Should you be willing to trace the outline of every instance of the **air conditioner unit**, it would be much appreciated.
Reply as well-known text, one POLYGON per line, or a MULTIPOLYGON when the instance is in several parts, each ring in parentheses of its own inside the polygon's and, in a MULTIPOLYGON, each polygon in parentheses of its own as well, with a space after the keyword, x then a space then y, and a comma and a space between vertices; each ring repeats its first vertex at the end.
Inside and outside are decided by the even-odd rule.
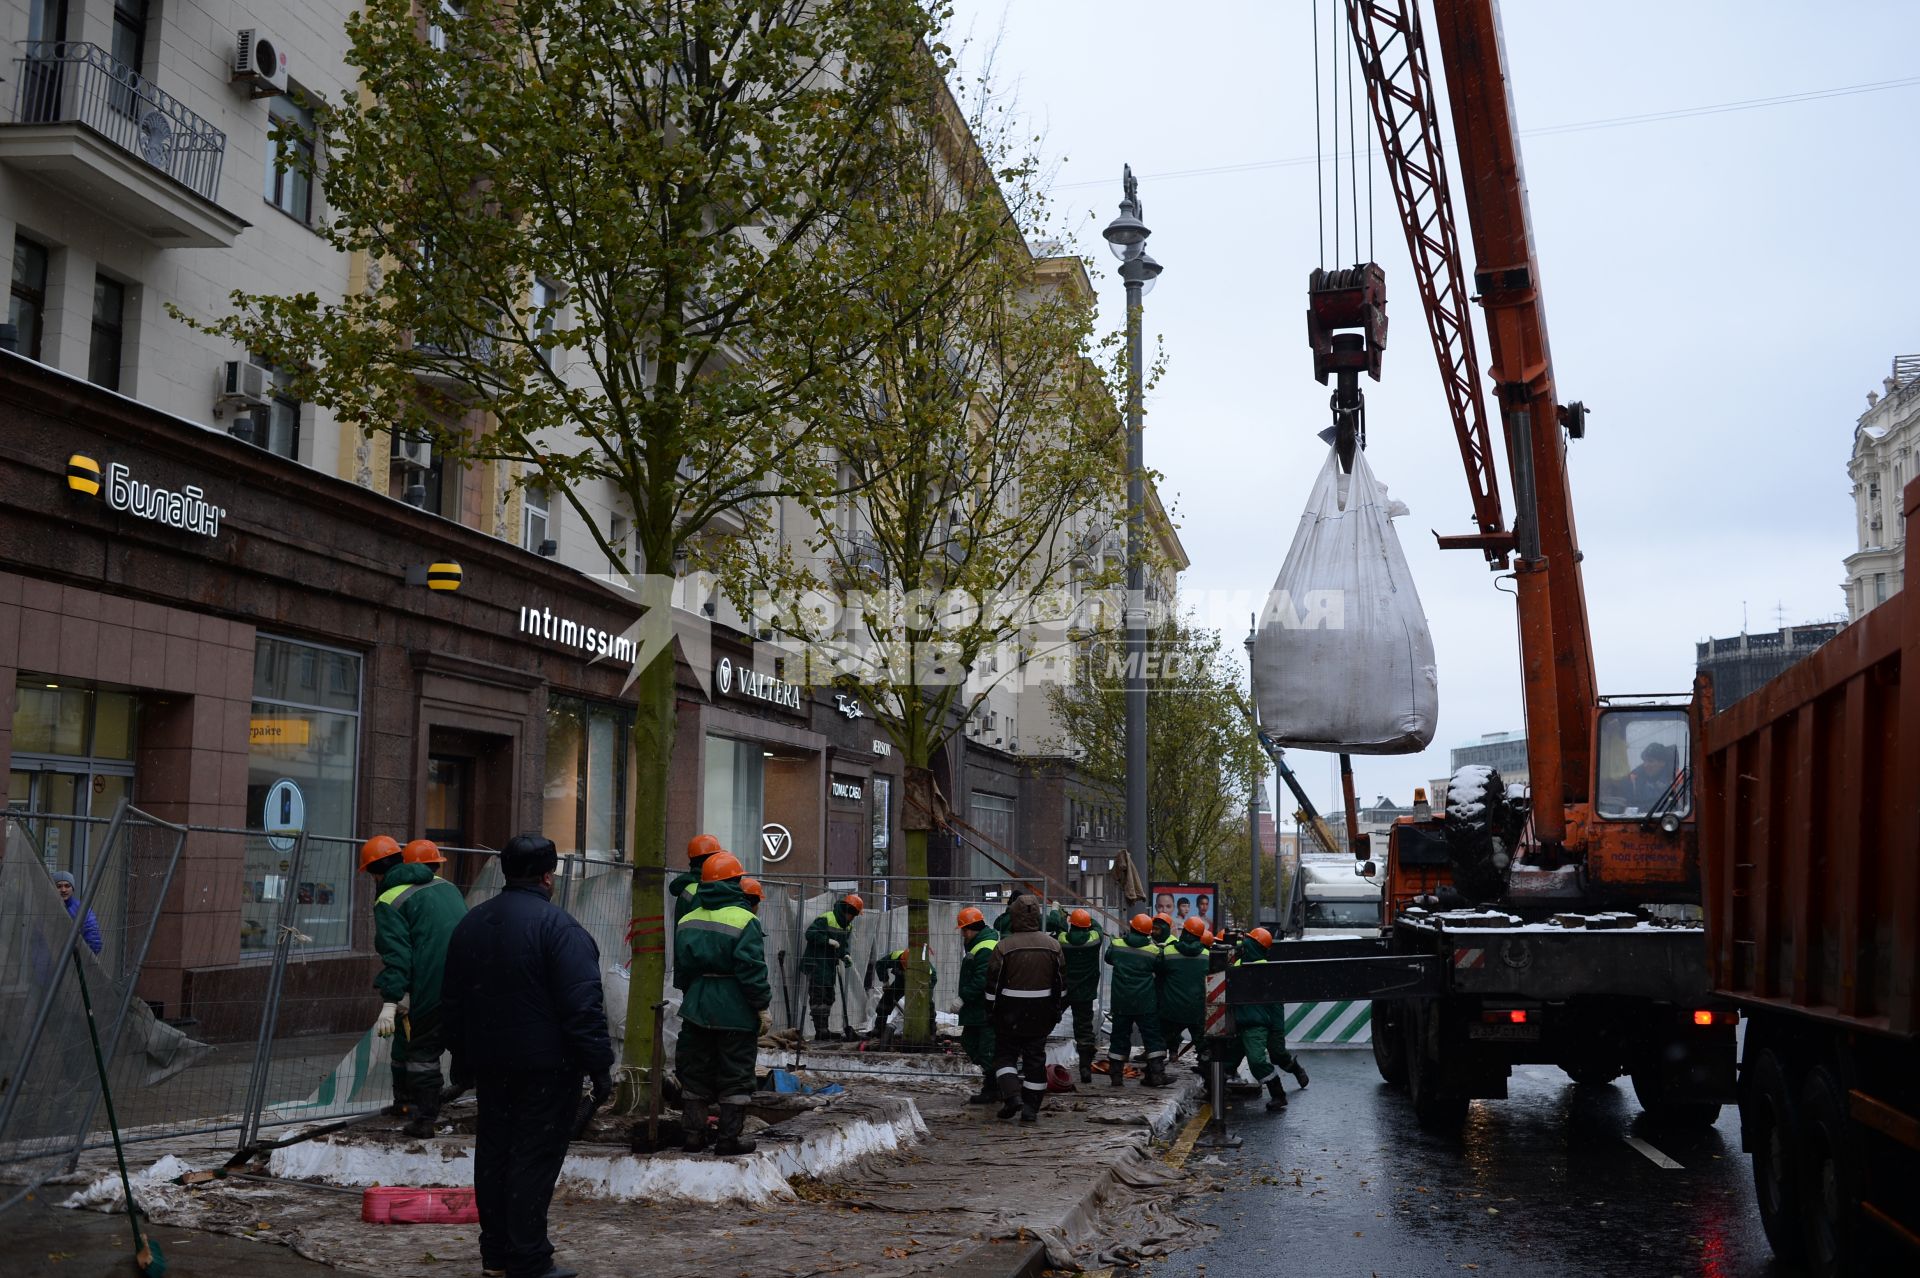
POLYGON ((1090 835, 1091 827, 1091 823, 1086 821, 1081 821, 1078 825, 1078 837, 1085 838, 1090 835))
POLYGON ((230 82, 245 86, 252 98, 268 97, 286 93, 288 89, 287 57, 277 44, 263 29, 247 28, 238 30, 230 82))
POLYGON ((1107 835, 1106 827, 1103 825, 1095 826, 1094 838, 1101 840, 1106 839, 1107 835))
POLYGON ((432 450, 430 441, 424 438, 412 437, 397 432, 392 435, 392 461, 403 467, 427 471, 432 465, 432 450))
POLYGON ((252 407, 263 407, 267 405, 270 386, 268 370, 247 360, 229 360, 224 363, 218 397, 218 406, 241 405, 252 407))

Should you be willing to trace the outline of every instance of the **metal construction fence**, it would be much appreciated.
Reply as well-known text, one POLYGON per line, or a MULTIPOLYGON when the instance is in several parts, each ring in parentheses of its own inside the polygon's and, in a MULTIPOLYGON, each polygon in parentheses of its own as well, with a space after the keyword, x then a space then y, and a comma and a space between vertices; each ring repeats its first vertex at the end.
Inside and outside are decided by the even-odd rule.
MULTIPOLYGON (((170 824, 124 805, 111 819, 76 818, 8 809, 0 874, 0 1180, 0 1207, 110 1141, 78 977, 85 976, 124 1140, 214 1135, 244 1150, 290 1124, 355 1118, 392 1101, 391 1043, 371 1031, 379 1008, 369 885, 352 872, 360 840, 308 834, 170 824), (69 846, 82 826, 89 851, 71 915, 51 876, 59 850, 44 834, 57 821, 69 846), (242 930, 241 961, 191 967, 181 955, 204 951, 214 929, 237 926, 242 930)), ((632 865, 569 854, 557 870, 552 899, 592 935, 599 948, 610 1025, 617 1045, 623 1035, 629 997, 629 935, 637 913, 672 916, 663 878, 657 909, 635 911, 632 865)), ((860 885, 867 908, 853 925, 846 962, 816 966, 814 976, 832 989, 831 1035, 871 1030, 883 985, 876 964, 907 945, 910 880, 896 876, 860 885)), ((805 932, 845 892, 844 879, 763 876, 762 919, 776 1028, 812 1037, 805 932)), ((935 972, 934 1009, 950 1025, 965 947, 955 921, 962 908, 978 905, 992 922, 1008 897, 1007 881, 924 880, 946 894, 928 902, 928 957, 935 972)), ((495 850, 443 847, 442 876, 461 886, 470 909, 504 886, 495 850)), ((666 1035, 671 1048, 678 1022, 669 943, 666 1035)), ((1103 915, 1100 926, 1112 935, 1119 920, 1103 915)))

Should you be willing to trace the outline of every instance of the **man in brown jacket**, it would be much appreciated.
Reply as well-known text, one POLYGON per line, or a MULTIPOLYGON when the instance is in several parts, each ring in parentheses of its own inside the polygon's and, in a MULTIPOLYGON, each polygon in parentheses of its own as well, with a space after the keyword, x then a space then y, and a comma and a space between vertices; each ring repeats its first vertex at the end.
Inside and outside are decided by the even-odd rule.
POLYGON ((991 1004, 995 1038, 995 1077, 1003 1103, 998 1116, 1006 1120, 1018 1113, 1023 1123, 1035 1123, 1047 1089, 1046 1046, 1049 1033, 1059 1019, 1065 1002, 1066 986, 1064 956, 1057 939, 1041 931, 1041 902, 1033 895, 1016 896, 1009 910, 1009 930, 993 952, 988 967, 986 995, 991 1004))

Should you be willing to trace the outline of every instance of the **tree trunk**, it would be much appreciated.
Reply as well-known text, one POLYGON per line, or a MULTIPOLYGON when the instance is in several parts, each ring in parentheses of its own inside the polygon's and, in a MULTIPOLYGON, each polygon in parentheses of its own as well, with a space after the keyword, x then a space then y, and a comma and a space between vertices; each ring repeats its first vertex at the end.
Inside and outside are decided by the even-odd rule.
POLYGON ((907 943, 907 994, 905 1018, 905 1042, 925 1046, 933 1041, 934 1012, 927 960, 922 956, 928 952, 929 926, 928 830, 908 828, 905 832, 909 937, 907 943))
POLYGON ((631 970, 623 1058, 628 1067, 652 1068, 655 1005, 662 1001, 666 966, 665 949, 669 936, 665 911, 666 855, 666 813, 671 757, 677 726, 674 646, 668 642, 637 677, 635 717, 631 737, 634 758, 631 970))

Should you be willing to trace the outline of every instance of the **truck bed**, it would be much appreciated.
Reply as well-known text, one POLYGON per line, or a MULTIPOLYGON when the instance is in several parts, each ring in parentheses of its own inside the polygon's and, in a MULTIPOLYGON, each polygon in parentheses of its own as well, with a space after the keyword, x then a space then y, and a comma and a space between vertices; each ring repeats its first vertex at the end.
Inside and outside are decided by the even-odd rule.
MULTIPOLYGON (((1697 787, 1711 978, 1717 993, 1751 1007, 1772 1007, 1860 1030, 1910 1036, 1920 1027, 1920 709, 1920 607, 1907 597, 1920 583, 1920 540, 1908 541, 1906 591, 1881 604, 1784 674, 1703 724, 1697 787)), ((1909 516, 1920 513, 1920 481, 1903 494, 1909 516)))
POLYGON ((1396 950, 1436 952, 1447 969, 1447 986, 1452 993, 1553 1002, 1578 997, 1603 988, 1609 996, 1645 998, 1698 1008, 1710 993, 1701 927, 1632 922, 1629 916, 1599 915, 1600 926, 1523 921, 1491 911, 1458 911, 1430 915, 1404 914, 1395 923, 1396 950))

